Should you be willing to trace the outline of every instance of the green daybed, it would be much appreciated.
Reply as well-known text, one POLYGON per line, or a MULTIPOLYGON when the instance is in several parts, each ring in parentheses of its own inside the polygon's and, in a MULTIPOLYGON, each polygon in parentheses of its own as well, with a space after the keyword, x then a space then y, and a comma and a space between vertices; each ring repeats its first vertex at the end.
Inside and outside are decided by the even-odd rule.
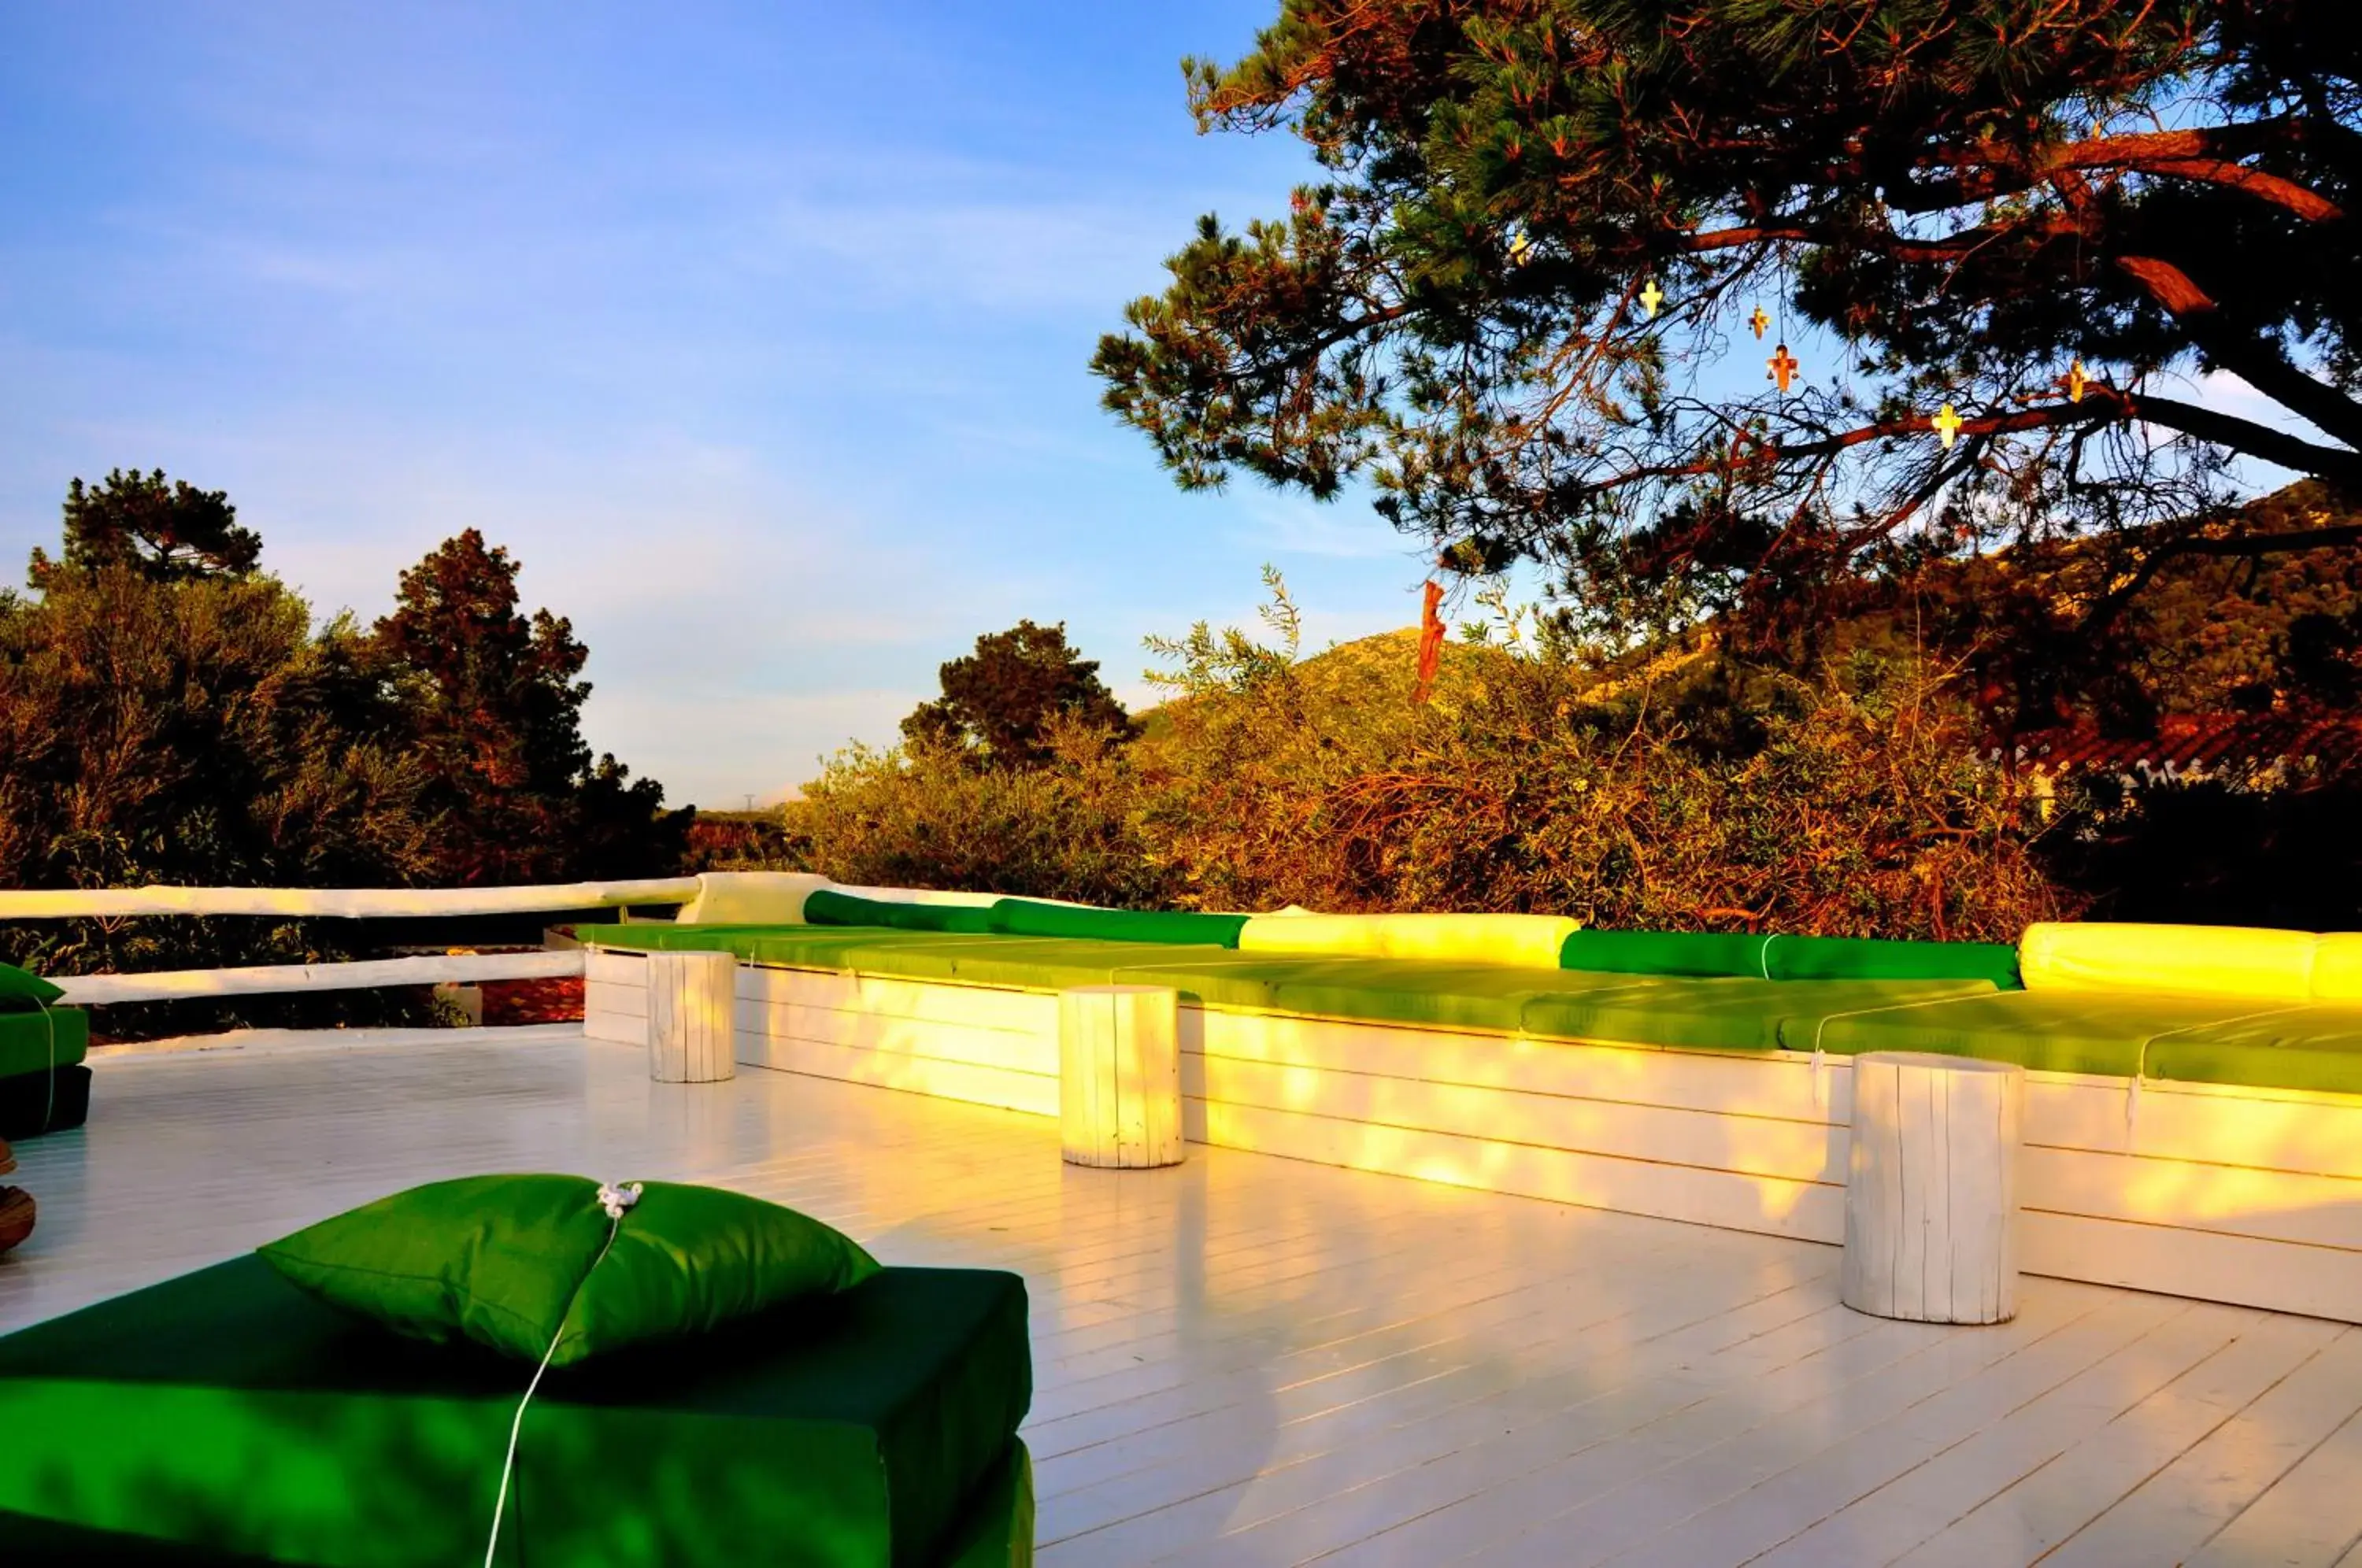
MULTIPOLYGON (((755 963, 1042 991, 1108 982, 1166 985, 1207 1008, 1656 1048, 1849 1054, 1879 1049, 1921 1050, 2013 1062, 2038 1070, 2362 1094, 2362 999, 2176 995, 2154 988, 2076 989, 2048 977, 2038 990, 2023 989, 2020 950, 1999 944, 1750 935, 1578 931, 1562 943, 1560 968, 1236 948, 1229 917, 1101 919, 1117 911, 1073 911, 1043 919, 1018 900, 955 911, 813 894, 820 917, 893 919, 893 927, 829 924, 751 927, 635 925, 585 931, 590 941, 618 948, 724 947, 755 963), (1089 937, 1013 934, 1010 926, 1041 924, 1097 933, 1089 937)), ((2142 928, 2081 928, 2137 954, 2142 928)))
MULTIPOLYGON (((0 1556, 12 1562, 273 1563, 355 1568, 481 1561, 510 1426, 529 1369, 487 1352, 416 1344, 314 1300, 251 1254, 0 1338, 0 1556)), ((1025 1286, 1016 1275, 987 1271, 889 1268, 841 1294, 748 1319, 693 1343, 629 1350, 547 1374, 526 1415, 500 1547, 502 1562, 675 1568, 747 1563, 1006 1568, 1030 1562, 1032 1514, 1029 1461, 1014 1435, 1032 1398, 1025 1286)))
POLYGON ((0 1011, 0 1140, 20 1140, 83 1125, 87 1116, 90 1094, 90 1072, 84 1065, 89 1032, 87 1013, 74 1007, 0 1011))

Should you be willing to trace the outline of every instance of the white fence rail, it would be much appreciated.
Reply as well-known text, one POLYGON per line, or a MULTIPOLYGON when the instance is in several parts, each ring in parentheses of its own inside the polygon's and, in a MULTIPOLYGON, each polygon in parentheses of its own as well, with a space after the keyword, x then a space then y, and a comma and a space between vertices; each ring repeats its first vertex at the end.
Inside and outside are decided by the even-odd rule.
POLYGON ((582 949, 492 954, 433 955, 381 960, 57 977, 65 1002, 77 1006, 387 987, 575 977, 585 973, 582 949))
POLYGON ((215 889, 167 886, 115 889, 0 890, 0 921, 177 915, 370 918, 497 915, 637 905, 684 904, 700 895, 700 878, 685 878, 447 889, 215 889))

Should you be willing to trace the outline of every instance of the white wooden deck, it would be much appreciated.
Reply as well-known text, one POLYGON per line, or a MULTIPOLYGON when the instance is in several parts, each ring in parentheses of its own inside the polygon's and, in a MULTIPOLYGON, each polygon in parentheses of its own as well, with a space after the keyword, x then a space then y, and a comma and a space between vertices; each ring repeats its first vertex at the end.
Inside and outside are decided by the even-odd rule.
POLYGON ((799 1206, 853 1232, 887 1262, 1011 1267, 1030 1281, 1039 1391, 1026 1435, 1037 1458, 1044 1565, 1356 1563, 1935 1564, 2362 1564, 2362 1329, 2030 1277, 2018 1320, 1995 1329, 1937 1329, 1863 1319, 1837 1305, 1835 1249, 1196 1146, 1178 1170, 1116 1173, 1063 1166, 1053 1121, 757 1068, 715 1087, 650 1085, 638 1051, 602 1043, 466 1033, 435 1043, 348 1044, 319 1036, 238 1050, 103 1060, 90 1129, 20 1145, 18 1176, 42 1206, 36 1240, 0 1264, 0 1331, 204 1264, 399 1186, 462 1172, 520 1167, 716 1181, 799 1206))

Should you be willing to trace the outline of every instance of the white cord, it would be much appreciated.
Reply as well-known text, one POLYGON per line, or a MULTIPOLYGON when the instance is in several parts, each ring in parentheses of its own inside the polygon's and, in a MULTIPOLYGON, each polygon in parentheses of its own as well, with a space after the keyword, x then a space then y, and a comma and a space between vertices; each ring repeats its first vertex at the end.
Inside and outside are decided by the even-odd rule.
POLYGON ((493 1568, 507 1493, 511 1480, 525 1411, 560 1342, 575 1299, 608 1253, 619 1232, 623 1213, 637 1203, 643 1190, 641 1183, 612 1184, 602 1184, 596 1199, 611 1220, 609 1234, 561 1314, 558 1326, 517 1408, 508 1442, 485 1559, 485 1568, 493 1568))
POLYGON ((55 1104, 55 1077, 57 1069, 56 1031, 53 1011, 45 1001, 37 996, 34 999, 44 1019, 48 1040, 48 1064, 45 1080, 45 1103, 44 1111, 38 1132, 47 1132, 54 1115, 55 1104))

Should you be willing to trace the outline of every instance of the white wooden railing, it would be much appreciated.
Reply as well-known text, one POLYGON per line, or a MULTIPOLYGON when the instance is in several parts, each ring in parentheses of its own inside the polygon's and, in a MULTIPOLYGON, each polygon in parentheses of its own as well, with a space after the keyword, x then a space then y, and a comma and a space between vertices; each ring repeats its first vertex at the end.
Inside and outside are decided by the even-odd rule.
MULTIPOLYGON (((183 915, 350 918, 354 919, 461 917, 688 903, 700 894, 700 878, 687 878, 449 889, 228 889, 167 886, 116 889, 0 890, 0 921, 183 915)), ((388 959, 53 977, 69 1004, 88 1005, 582 976, 584 953, 575 949, 427 955, 388 959)))
POLYGON ((698 897, 701 882, 695 877, 671 878, 447 889, 220 889, 164 886, 119 889, 0 890, 0 921, 171 915, 230 915, 348 918, 476 916, 639 905, 684 904, 698 897))

